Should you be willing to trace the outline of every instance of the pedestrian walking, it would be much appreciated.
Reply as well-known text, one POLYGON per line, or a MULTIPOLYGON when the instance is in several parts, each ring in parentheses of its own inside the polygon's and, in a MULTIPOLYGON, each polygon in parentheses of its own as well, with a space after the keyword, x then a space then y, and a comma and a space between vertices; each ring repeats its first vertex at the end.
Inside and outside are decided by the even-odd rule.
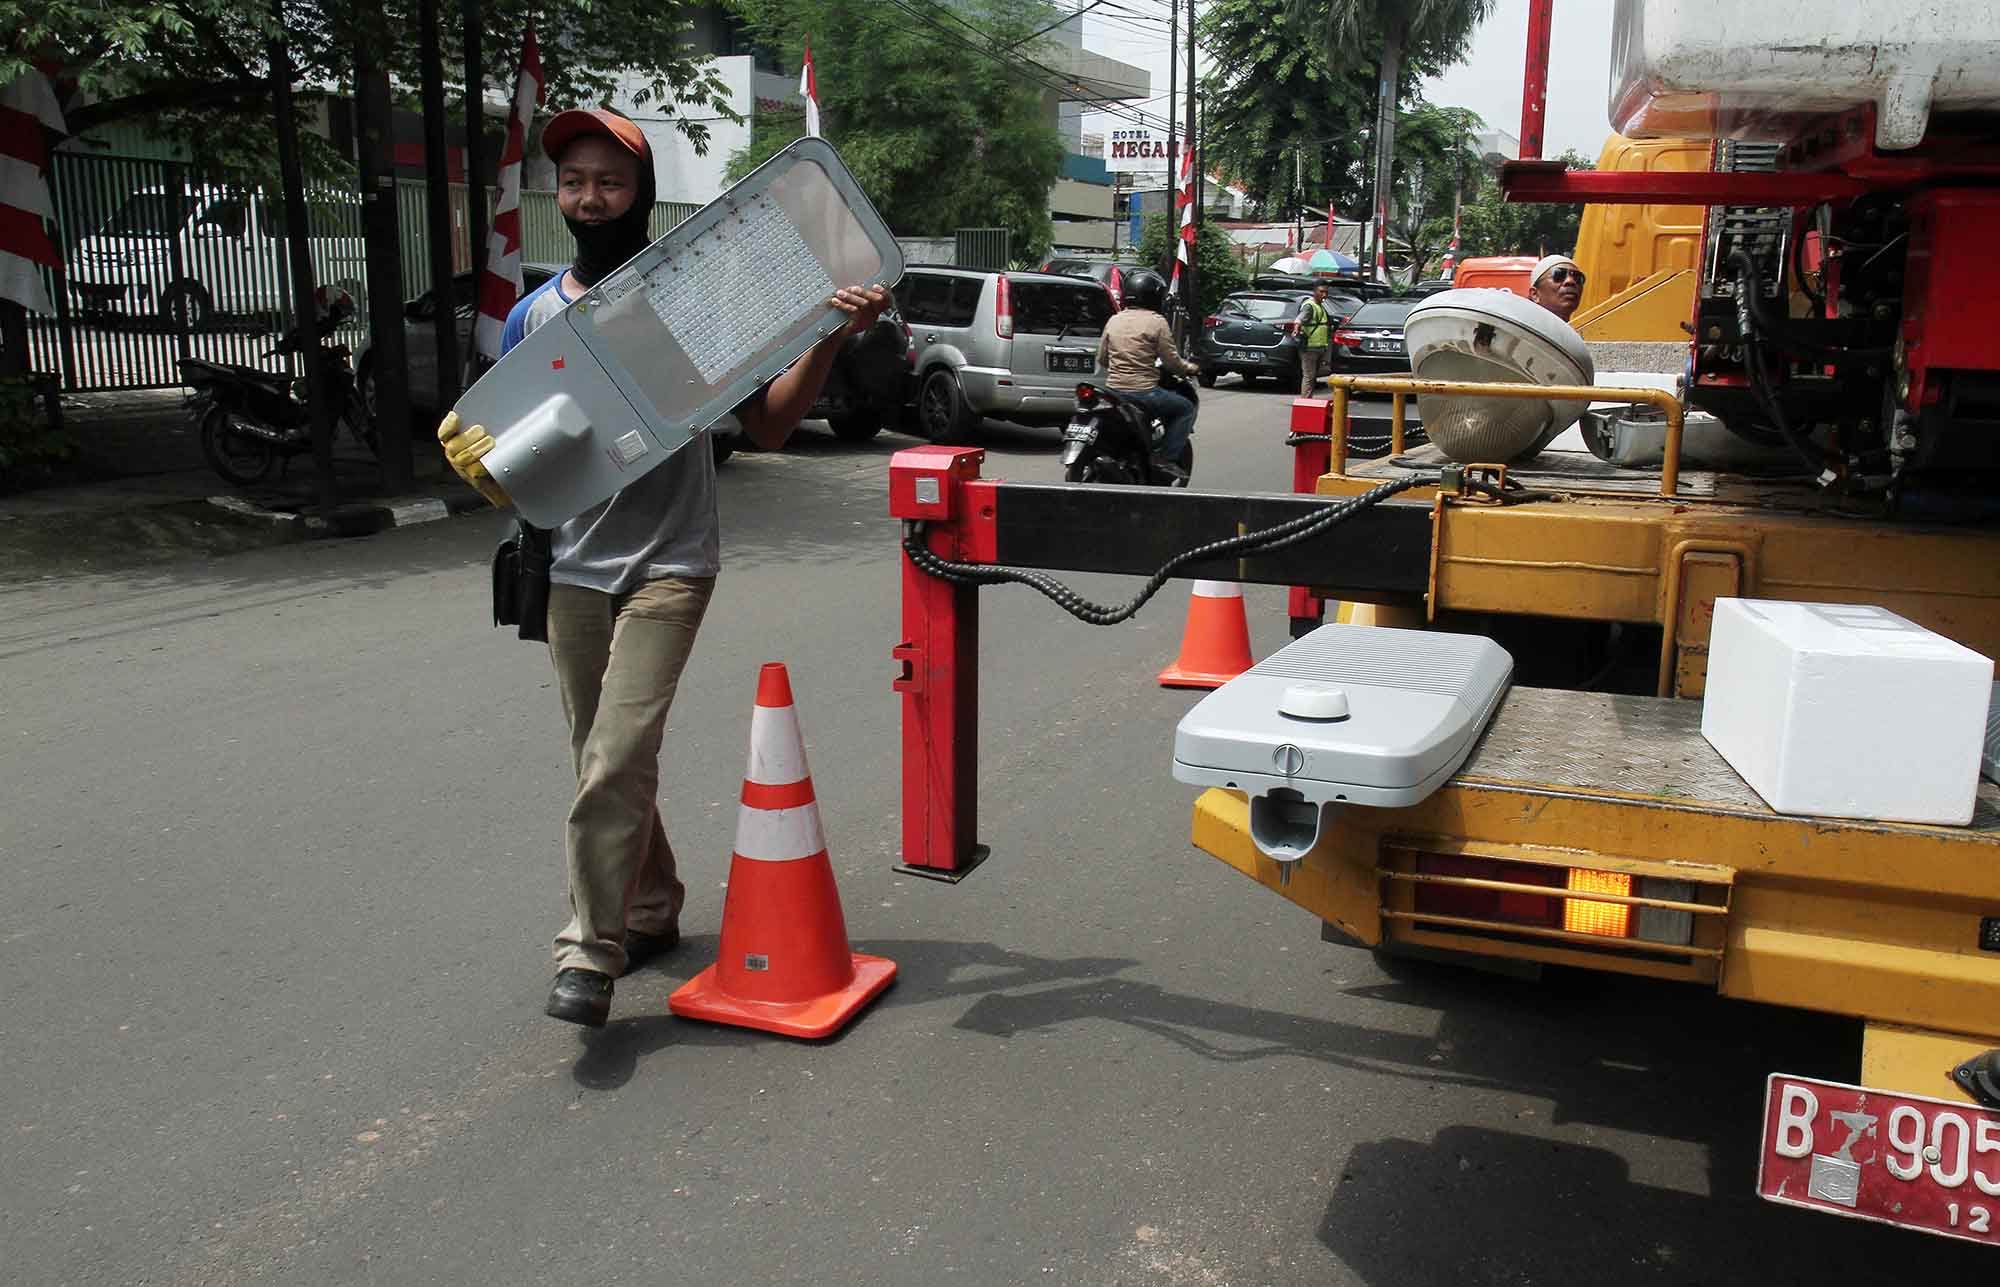
MULTIPOLYGON (((556 974, 545 1013, 570 1022, 600 1027, 608 1016, 615 978, 678 945, 684 888, 659 807, 660 754, 667 715, 721 570, 714 454, 699 442, 679 451, 612 497, 552 531, 547 631, 577 784, 564 829, 570 916, 552 944, 556 974)), ((544 130, 543 147, 557 167, 557 205, 576 244, 573 266, 515 305, 502 333, 503 354, 648 245, 656 179, 650 144, 634 122, 606 110, 570 110, 558 114, 544 130)), ((881 288, 843 288, 828 302, 853 319, 713 427, 768 450, 781 446, 822 390, 843 337, 868 332, 891 301, 881 288)), ((508 499, 478 460, 494 441, 481 429, 448 416, 438 432, 456 471, 500 505, 508 499)))
POLYGON ((1316 393, 1318 381, 1331 372, 1330 354, 1332 319, 1326 307, 1327 287, 1323 282, 1315 285, 1310 299, 1302 306, 1298 319, 1299 350, 1301 378, 1300 397, 1313 397, 1316 393))

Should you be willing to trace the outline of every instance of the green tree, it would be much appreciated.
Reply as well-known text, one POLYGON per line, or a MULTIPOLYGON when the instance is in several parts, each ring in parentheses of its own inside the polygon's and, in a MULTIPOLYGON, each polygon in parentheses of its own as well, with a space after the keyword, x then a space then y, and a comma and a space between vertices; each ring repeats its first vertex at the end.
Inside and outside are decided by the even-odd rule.
MULTIPOLYGON (((74 132, 116 122, 139 121, 156 137, 186 145, 203 167, 215 172, 269 172, 272 152, 267 49, 272 26, 270 5, 234 0, 0 0, 0 26, 18 36, 0 50, 0 84, 21 73, 32 58, 54 61, 57 76, 82 90, 82 105, 71 109, 67 123, 74 132)), ((563 106, 604 103, 621 80, 636 78, 638 100, 664 103, 699 149, 709 137, 701 116, 739 119, 709 58, 692 53, 686 42, 689 5, 641 0, 485 0, 482 44, 489 91, 510 89, 527 24, 536 22, 549 104, 563 106)), ((351 88, 356 41, 367 41, 401 90, 404 105, 413 106, 420 75, 416 0, 284 0, 283 13, 302 115, 324 96, 310 87, 351 88)), ((445 82, 455 112, 463 94, 463 30, 455 6, 441 4, 445 82)))
POLYGON ((1285 10, 1297 20, 1317 21, 1330 64, 1363 49, 1380 49, 1376 119, 1375 192, 1393 191, 1393 166, 1398 105, 1406 60, 1444 67, 1461 59, 1475 30, 1491 11, 1496 0, 1285 0, 1285 10))
POLYGON ((1423 104, 1401 115, 1389 233, 1409 245, 1413 281, 1425 278, 1449 244, 1453 199, 1462 179, 1469 184, 1484 172, 1474 132, 1482 123, 1479 117, 1466 109, 1423 104))
MULTIPOLYGON (((1230 293, 1244 289, 1248 283, 1248 277, 1226 232, 1212 222, 1199 224, 1194 250, 1196 271, 1197 316, 1207 316, 1230 293)), ((1175 260, 1177 221, 1174 216, 1162 213, 1145 217, 1138 251, 1140 263, 1159 272, 1170 281, 1175 260)))
MULTIPOLYGON (((1460 256, 1533 255, 1574 252, 1583 208, 1581 204, 1533 203, 1510 203, 1503 201, 1496 175, 1482 166, 1468 180, 1462 219, 1460 256)), ((1427 221, 1423 234, 1430 244, 1448 244, 1452 220, 1447 207, 1427 221)), ((1594 170, 1593 163, 1570 149, 1559 158, 1569 170, 1594 170)))
MULTIPOLYGON (((1053 242, 1047 197, 1059 175, 1066 147, 1046 118, 1043 92, 1004 60, 980 55, 874 0, 735 0, 736 7, 758 38, 797 59, 810 37, 824 132, 893 230, 906 235, 942 235, 969 226, 1007 227, 1016 259, 1039 261, 1053 242)), ((1040 0, 991 0, 982 7, 956 10, 998 47, 1026 40, 1060 15, 1040 0)), ((760 110, 750 145, 732 155, 728 173, 738 178, 803 133, 802 113, 760 110)))

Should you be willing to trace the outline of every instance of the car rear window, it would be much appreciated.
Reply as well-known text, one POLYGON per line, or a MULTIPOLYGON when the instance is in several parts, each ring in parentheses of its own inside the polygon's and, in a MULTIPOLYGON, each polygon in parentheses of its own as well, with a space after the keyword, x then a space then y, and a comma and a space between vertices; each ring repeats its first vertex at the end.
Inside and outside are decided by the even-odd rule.
POLYGON ((1256 319, 1266 321, 1289 319, 1295 315, 1300 305, 1298 301, 1286 299, 1263 297, 1239 297, 1232 302, 1256 319))
POLYGON ((974 276, 954 276, 913 272, 906 275, 899 287, 898 295, 906 320, 920 324, 964 328, 973 324, 984 280, 974 276))
POLYGON ((1017 333, 1044 334, 1064 333, 1075 336, 1100 334, 1113 312, 1112 301, 1104 287, 1094 284, 1069 285, 1051 282, 1010 279, 1010 299, 1017 333))
POLYGON ((1375 301, 1364 305, 1348 319, 1351 326, 1401 326, 1408 315, 1420 301, 1415 299, 1393 299, 1375 301))

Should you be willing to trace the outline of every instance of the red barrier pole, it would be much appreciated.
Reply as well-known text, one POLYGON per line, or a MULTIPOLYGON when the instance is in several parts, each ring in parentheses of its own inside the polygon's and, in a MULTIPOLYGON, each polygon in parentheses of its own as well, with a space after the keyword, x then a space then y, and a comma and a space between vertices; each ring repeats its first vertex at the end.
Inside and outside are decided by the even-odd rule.
POLYGON ((1523 86, 1523 100, 1520 134, 1520 160, 1534 160, 1542 158, 1553 0, 1529 0, 1526 61, 1523 86))
MULTIPOLYGON (((1293 493, 1305 495, 1315 494, 1318 479, 1329 470, 1331 455, 1326 413, 1326 399, 1300 397, 1293 400, 1290 431, 1292 437, 1311 435, 1319 441, 1295 443, 1294 451, 1293 493)), ((1320 624, 1324 617, 1324 602, 1304 586, 1291 586, 1288 595, 1288 612, 1293 637, 1320 624)))
MULTIPOLYGON (((985 859, 988 850, 975 842, 977 813, 978 604, 976 587, 955 585, 919 570, 905 553, 902 558, 902 641, 891 650, 901 669, 891 688, 902 695, 902 862, 896 871, 955 883, 985 859)), ((942 557, 958 561, 979 561, 970 530, 981 521, 965 483, 978 479, 983 449, 928 446, 897 452, 890 466, 890 510, 893 517, 926 523, 925 546, 942 557)))

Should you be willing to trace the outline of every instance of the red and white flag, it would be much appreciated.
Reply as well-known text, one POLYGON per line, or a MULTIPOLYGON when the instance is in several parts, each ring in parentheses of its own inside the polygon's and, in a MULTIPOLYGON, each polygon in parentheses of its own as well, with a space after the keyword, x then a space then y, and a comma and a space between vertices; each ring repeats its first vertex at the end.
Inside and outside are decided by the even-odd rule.
POLYGON ((498 176, 499 198, 489 236, 486 260, 478 294, 479 312, 476 322, 475 349, 480 356, 494 362, 501 356, 501 340, 506 318, 520 297, 523 285, 520 196, 527 132, 545 88, 534 29, 531 22, 526 34, 498 176))
POLYGON ((0 89, 0 298, 19 304, 31 311, 46 313, 54 311, 41 270, 61 268, 61 255, 48 230, 55 216, 48 180, 48 135, 66 133, 58 99, 47 76, 33 68, 0 89))
POLYGON ((1328 207, 1322 247, 1330 251, 1333 249, 1337 215, 1331 201, 1328 207))
POLYGON ((1460 250, 1461 208, 1455 199, 1453 234, 1446 254, 1441 265, 1441 275, 1448 278, 1453 275, 1460 250))
POLYGON ((817 98, 815 71, 808 38, 805 44, 804 56, 798 92, 805 98, 805 112, 806 132, 809 137, 821 137, 820 113, 817 98))
POLYGON ((1388 282, 1388 273, 1386 265, 1385 231, 1386 227, 1386 204, 1378 202, 1373 230, 1375 250, 1375 280, 1384 283, 1388 282))
POLYGON ((1191 264, 1196 233, 1194 223, 1194 183, 1193 178, 1194 150, 1191 145, 1183 150, 1180 183, 1175 197, 1179 213, 1179 242, 1176 252, 1176 260, 1169 289, 1177 289, 1183 265, 1191 264))

